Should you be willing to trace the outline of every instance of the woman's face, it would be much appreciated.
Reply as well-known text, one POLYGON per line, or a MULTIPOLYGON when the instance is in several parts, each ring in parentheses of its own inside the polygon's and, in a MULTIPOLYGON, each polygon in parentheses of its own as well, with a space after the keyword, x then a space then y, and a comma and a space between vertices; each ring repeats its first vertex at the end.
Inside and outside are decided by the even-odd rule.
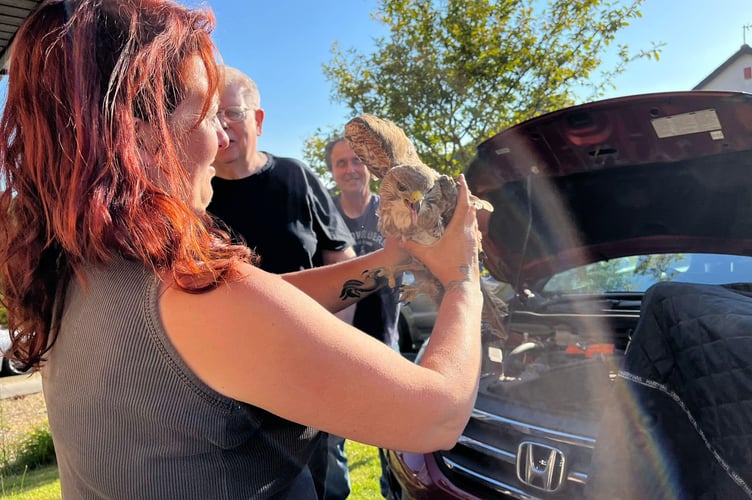
POLYGON ((218 98, 214 96, 212 104, 206 116, 199 122, 208 89, 207 75, 202 61, 197 55, 188 60, 184 74, 187 83, 186 96, 171 114, 170 123, 177 145, 179 158, 190 176, 191 190, 189 204, 198 213, 203 213, 211 200, 212 194, 211 178, 216 174, 212 163, 219 149, 227 148, 229 140, 217 118, 218 98))

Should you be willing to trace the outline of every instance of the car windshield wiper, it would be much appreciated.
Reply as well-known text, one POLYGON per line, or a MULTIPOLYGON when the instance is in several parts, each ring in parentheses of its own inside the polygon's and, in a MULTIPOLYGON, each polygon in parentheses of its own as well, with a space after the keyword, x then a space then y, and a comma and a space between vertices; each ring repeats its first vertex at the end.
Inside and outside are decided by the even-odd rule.
POLYGON ((599 310, 639 309, 641 301, 643 296, 643 292, 613 292, 604 294, 560 294, 549 297, 542 297, 538 295, 527 297, 526 300, 520 300, 525 309, 538 310, 542 310, 561 305, 572 303, 578 304, 578 309, 581 309, 583 304, 591 304, 596 305, 599 310))

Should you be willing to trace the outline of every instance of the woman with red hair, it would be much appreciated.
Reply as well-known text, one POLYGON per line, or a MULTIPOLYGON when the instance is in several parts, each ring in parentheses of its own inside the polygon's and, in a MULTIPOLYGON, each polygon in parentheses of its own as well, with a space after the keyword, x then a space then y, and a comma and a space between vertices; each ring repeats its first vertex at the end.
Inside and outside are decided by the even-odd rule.
POLYGON ((457 211, 445 237, 433 247, 389 241, 383 250, 336 265, 280 276, 268 274, 253 265, 254 255, 245 247, 235 246, 204 211, 210 199, 213 156, 228 140, 216 118, 220 75, 211 38, 212 14, 160 0, 47 0, 22 26, 15 39, 9 74, 8 97, 0 125, 0 209, 5 215, 0 230, 0 294, 8 312, 14 357, 41 372, 64 498, 309 498, 315 494, 306 464, 319 429, 384 448, 423 452, 452 447, 471 414, 480 365, 480 299, 475 218, 463 180, 457 211), (362 270, 407 263, 411 254, 423 261, 446 287, 432 339, 421 366, 412 364, 391 349, 339 320, 333 314, 383 284, 363 282, 362 270))

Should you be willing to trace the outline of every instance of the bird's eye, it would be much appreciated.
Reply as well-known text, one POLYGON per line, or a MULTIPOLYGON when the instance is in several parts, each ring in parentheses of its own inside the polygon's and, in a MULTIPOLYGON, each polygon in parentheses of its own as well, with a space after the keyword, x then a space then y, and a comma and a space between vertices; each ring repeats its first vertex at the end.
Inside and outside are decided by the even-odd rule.
POLYGON ((408 191, 407 190, 407 189, 403 184, 399 183, 397 185, 398 190, 402 192, 408 191))

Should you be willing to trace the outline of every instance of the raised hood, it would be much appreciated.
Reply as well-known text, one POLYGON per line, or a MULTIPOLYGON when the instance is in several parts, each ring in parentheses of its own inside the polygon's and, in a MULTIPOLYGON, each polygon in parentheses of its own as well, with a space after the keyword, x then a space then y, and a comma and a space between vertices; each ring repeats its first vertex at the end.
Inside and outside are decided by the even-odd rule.
POLYGON ((465 173, 473 193, 491 202, 496 210, 490 215, 478 213, 484 239, 485 263, 495 277, 519 287, 572 266, 627 255, 669 252, 707 252, 752 255, 752 94, 696 91, 639 95, 590 103, 546 114, 507 129, 478 146, 477 156, 465 173))

